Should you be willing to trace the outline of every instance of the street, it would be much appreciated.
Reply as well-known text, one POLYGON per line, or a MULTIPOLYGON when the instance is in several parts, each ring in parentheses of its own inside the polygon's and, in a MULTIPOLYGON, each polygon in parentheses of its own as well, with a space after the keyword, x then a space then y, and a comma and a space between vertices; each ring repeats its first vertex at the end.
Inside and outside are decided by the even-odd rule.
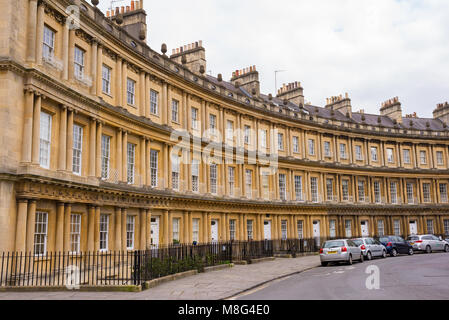
POLYGON ((356 262, 351 267, 343 264, 316 268, 297 275, 292 276, 282 280, 276 281, 241 295, 235 299, 240 300, 334 300, 339 299, 372 300, 445 299, 449 299, 449 254, 445 253, 417 254, 411 256, 402 256, 394 258, 378 259, 362 263, 356 262), (369 290, 366 285, 367 279, 371 275, 365 271, 371 265, 378 266, 380 273, 380 286, 378 290, 369 290))

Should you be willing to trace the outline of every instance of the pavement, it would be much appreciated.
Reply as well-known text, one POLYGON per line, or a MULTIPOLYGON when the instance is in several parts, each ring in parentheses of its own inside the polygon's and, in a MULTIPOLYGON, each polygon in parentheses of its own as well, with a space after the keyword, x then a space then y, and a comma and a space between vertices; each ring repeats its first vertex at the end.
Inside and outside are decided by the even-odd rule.
POLYGON ((247 265, 235 265, 235 267, 207 273, 203 273, 185 278, 165 283, 151 289, 137 293, 115 292, 79 292, 75 291, 67 292, 16 292, 0 293, 0 300, 219 300, 233 297, 246 291, 268 283, 274 280, 294 274, 300 273, 320 265, 320 261, 319 256, 308 256, 289 259, 280 258, 270 261, 247 265))
POLYGON ((257 288, 246 294, 240 295, 236 300, 422 300, 449 300, 449 253, 420 254, 410 256, 400 256, 395 258, 379 259, 362 263, 355 263, 351 266, 339 265, 316 268, 257 288), (378 282, 371 276, 378 275, 378 282))

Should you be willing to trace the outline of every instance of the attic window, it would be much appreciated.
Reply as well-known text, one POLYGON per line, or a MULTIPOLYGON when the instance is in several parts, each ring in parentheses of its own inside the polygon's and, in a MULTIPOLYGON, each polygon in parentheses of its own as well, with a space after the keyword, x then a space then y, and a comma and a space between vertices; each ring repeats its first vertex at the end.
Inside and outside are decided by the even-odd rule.
POLYGON ((175 66, 174 69, 176 73, 180 73, 178 72, 180 71, 178 67, 175 66))
POLYGON ((232 92, 227 95, 230 97, 234 97, 234 96, 232 92))
POLYGON ((80 5, 81 10, 87 12, 88 11, 87 7, 83 4, 80 5))
POLYGON ((130 43, 132 47, 136 48, 137 47, 137 43, 136 45, 135 41, 131 41, 131 43, 130 43))
POLYGON ((194 76, 196 77, 193 77, 193 80, 196 82, 198 82, 198 77, 194 76))
POLYGON ((248 104, 251 102, 249 101, 251 100, 247 99, 244 101, 248 104))
POLYGON ((212 90, 216 90, 216 86, 214 85, 212 85, 211 88, 212 90))

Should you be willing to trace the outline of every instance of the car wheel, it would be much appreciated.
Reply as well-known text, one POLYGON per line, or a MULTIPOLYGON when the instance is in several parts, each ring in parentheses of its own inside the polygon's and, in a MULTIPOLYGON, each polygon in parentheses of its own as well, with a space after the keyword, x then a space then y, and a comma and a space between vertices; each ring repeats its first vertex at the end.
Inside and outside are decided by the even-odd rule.
POLYGON ((397 257, 398 253, 396 249, 392 249, 391 254, 392 257, 397 257))
POLYGON ((444 252, 449 253, 449 245, 445 245, 444 250, 444 252))
POLYGON ((353 264, 352 255, 350 255, 347 263, 348 265, 352 265, 353 264))
POLYGON ((359 259, 360 263, 362 263, 364 262, 364 256, 362 252, 360 255, 360 261, 359 259))
POLYGON ((408 252, 409 255, 413 255, 414 253, 413 249, 411 247, 408 252))
POLYGON ((372 256, 371 252, 368 252, 367 255, 367 260, 370 261, 371 261, 373 257, 372 256))
POLYGON ((387 257, 387 253, 384 249, 382 253, 382 258, 386 259, 385 258, 387 257))
POLYGON ((426 249, 426 253, 428 254, 432 253, 431 247, 429 246, 427 246, 426 249))
POLYGON ((326 262, 321 262, 322 267, 327 267, 328 265, 328 263, 326 262))

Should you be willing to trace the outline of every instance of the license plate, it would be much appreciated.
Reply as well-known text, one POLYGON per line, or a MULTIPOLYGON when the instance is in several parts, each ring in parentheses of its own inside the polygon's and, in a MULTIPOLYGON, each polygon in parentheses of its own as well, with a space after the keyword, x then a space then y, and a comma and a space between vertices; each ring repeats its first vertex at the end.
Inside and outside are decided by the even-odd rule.
POLYGON ((337 251, 328 251, 327 254, 337 254, 337 251))

